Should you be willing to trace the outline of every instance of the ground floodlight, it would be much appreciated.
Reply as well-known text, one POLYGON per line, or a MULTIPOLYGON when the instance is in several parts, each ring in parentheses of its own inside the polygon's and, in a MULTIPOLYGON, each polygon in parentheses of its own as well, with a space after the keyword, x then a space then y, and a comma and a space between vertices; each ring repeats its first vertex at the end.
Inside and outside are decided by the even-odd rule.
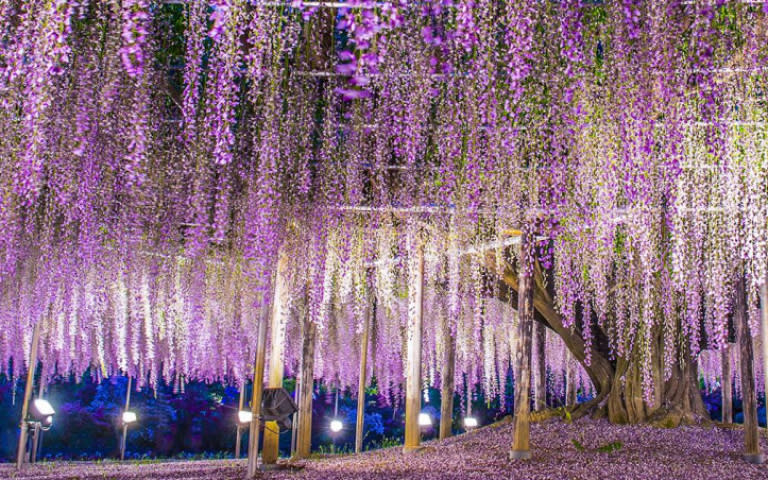
POLYGON ((263 391, 262 410, 262 415, 264 420, 277 422, 280 429, 289 429, 292 427, 291 416, 299 410, 288 392, 283 388, 268 388, 263 391))
POLYGON ((137 416, 135 412, 129 411, 125 411, 122 415, 122 421, 124 425, 128 425, 136 422, 137 420, 137 416))
POLYGON ((431 427, 432 425, 432 419, 429 414, 425 413, 419 413, 418 420, 418 425, 421 427, 431 427))
POLYGON ((474 417, 465 417, 464 420, 464 425, 465 429, 472 429, 476 428, 480 425, 479 424, 478 420, 474 417))
POLYGON ((239 423, 243 424, 247 424, 251 422, 253 418, 253 415, 251 411, 244 410, 240 410, 239 412, 238 410, 238 419, 239 423))
POLYGON ((52 418, 55 414, 55 410, 54 410, 49 402, 41 398, 38 398, 33 400, 31 408, 30 413, 34 421, 39 422, 44 422, 49 425, 52 424, 52 418))
POLYGON ((339 420, 335 419, 330 422, 330 429, 333 433, 337 433, 341 431, 343 428, 343 423, 339 420))

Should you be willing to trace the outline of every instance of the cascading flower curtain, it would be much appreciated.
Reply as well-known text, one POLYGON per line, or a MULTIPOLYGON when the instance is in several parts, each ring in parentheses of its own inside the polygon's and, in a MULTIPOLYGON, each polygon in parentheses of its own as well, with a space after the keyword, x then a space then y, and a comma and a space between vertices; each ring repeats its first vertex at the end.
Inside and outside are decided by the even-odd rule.
MULTIPOLYGON (((290 3, 233 0, 171 4, 146 1, 0 0, 0 301, 0 359, 18 374, 24 369, 33 325, 43 321, 42 361, 48 374, 127 371, 150 383, 179 376, 241 381, 250 375, 256 329, 273 301, 285 301, 290 333, 307 317, 319 327, 317 378, 355 384, 356 369, 350 350, 357 353, 366 292, 376 299, 373 371, 384 393, 400 389, 409 282, 409 238, 417 234, 427 239, 427 326, 425 383, 438 384, 444 324, 458 341, 456 380, 482 384, 489 394, 500 393, 515 342, 503 333, 512 313, 494 302, 503 297, 491 272, 516 264, 508 232, 530 221, 537 233, 536 257, 550 282, 557 314, 589 346, 605 339, 612 354, 639 365, 646 399, 653 400, 659 354, 667 378, 675 362, 726 342, 736 276, 746 275, 753 336, 756 332, 757 288, 766 275, 766 104, 766 6, 755 3, 621 0, 616 2, 431 1, 415 3, 355 1, 336 11, 290 3), (271 298, 278 256, 289 257, 289 292, 284 299, 271 298)), ((288 348, 286 363, 297 367, 298 352, 288 348)))

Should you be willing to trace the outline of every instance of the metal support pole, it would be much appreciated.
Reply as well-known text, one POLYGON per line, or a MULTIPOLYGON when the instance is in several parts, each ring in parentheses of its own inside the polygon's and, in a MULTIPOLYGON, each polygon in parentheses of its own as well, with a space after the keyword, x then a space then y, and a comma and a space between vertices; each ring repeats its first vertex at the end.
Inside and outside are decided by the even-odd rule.
POLYGON ((242 434, 241 429, 241 424, 239 418, 239 412, 243 410, 244 404, 245 389, 246 387, 244 380, 241 384, 239 395, 239 399, 237 419, 236 437, 235 452, 235 458, 238 459, 240 458, 241 450, 241 438, 242 434))
MULTIPOLYGON (((121 418, 122 426, 122 435, 120 447, 120 460, 124 461, 125 457, 127 440, 127 432, 128 426, 121 418)), ((125 405, 124 412, 129 411, 130 405, 130 400, 132 384, 132 378, 129 374, 128 376, 125 405)))
MULTIPOLYGON (((42 435, 42 431, 39 424, 36 423, 34 427, 31 445, 30 463, 35 463, 37 458, 39 445, 42 435)), ((42 398, 44 391, 43 370, 41 367, 41 373, 40 377, 39 382, 38 398, 42 398)))
POLYGON ((29 404, 31 399, 34 380, 34 374, 37 366, 39 339, 42 321, 39 318, 34 327, 27 374, 20 424, 20 431, 18 447, 17 451, 16 468, 21 470, 26 454, 27 432, 28 429, 26 421, 28 413, 29 404))
MULTIPOLYGON (((333 419, 337 419, 338 415, 339 390, 340 385, 337 379, 337 385, 335 391, 334 416, 333 414, 333 419)), ((331 454, 335 453, 335 449, 336 445, 335 442, 336 438, 336 434, 332 435, 333 441, 331 447, 331 454)))

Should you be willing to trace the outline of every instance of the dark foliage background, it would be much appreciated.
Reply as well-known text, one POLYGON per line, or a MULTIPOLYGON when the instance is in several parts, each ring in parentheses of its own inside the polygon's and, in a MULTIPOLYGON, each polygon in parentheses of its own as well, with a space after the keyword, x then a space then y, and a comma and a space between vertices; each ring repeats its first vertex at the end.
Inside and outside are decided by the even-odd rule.
MULTIPOLYGON (((189 382, 181 394, 165 383, 152 390, 132 391, 131 409, 137 413, 140 421, 129 429, 127 458, 189 457, 221 457, 234 456, 239 390, 221 383, 189 382)), ((126 377, 111 377, 97 383, 87 376, 81 379, 60 379, 48 385, 45 395, 57 411, 53 428, 43 434, 39 458, 95 460, 119 456, 120 425, 119 420, 124 405, 127 383, 126 377)), ((354 447, 354 428, 356 417, 356 399, 347 393, 339 394, 338 417, 345 426, 341 433, 333 434, 327 426, 334 417, 335 392, 322 384, 317 386, 313 402, 313 450, 318 452, 351 451, 354 447)), ((369 449, 401 444, 403 437, 403 410, 394 402, 387 402, 373 385, 366 392, 364 448, 369 449)), ((23 381, 12 382, 7 375, 0 375, 0 462, 13 461, 15 453, 24 387, 23 381)), ((479 392, 473 395, 472 413, 483 425, 497 420, 514 409, 511 401, 513 384, 510 375, 507 379, 505 406, 496 401, 488 403, 479 392)), ((440 392, 430 388, 423 410, 433 417, 436 427, 425 432, 426 439, 436 436, 440 413, 440 392)), ((713 420, 721 420, 721 391, 704 394, 704 401, 713 420)), ((457 394, 454 404, 454 431, 461 431, 460 420, 465 410, 461 397, 457 394)), ((281 435, 281 449, 284 456, 290 453, 291 435, 289 430, 281 435)), ((743 422, 741 402, 737 397, 734 401, 734 422, 743 422)), ((549 390, 549 405, 562 405, 562 399, 549 390)), ((761 400, 758 417, 761 425, 765 425, 765 405, 761 400)), ((295 381, 289 377, 284 385, 289 392, 294 393, 295 381)), ((249 438, 245 428, 242 437, 243 454, 249 438)), ((246 409, 251 392, 249 385, 246 389, 246 409)))

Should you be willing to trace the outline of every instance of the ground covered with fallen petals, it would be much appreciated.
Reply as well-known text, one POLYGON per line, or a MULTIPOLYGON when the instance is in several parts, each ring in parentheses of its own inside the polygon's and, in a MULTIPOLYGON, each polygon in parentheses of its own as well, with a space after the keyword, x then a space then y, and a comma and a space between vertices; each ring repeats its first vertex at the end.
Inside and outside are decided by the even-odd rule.
MULTIPOLYGON (((768 479, 768 465, 749 465, 739 458, 743 445, 743 435, 740 429, 686 427, 663 429, 646 426, 615 426, 603 421, 582 420, 569 425, 557 419, 532 425, 532 461, 509 463, 507 456, 512 434, 512 425, 492 426, 442 442, 428 442, 425 449, 419 453, 404 455, 398 447, 362 454, 310 460, 298 471, 264 472, 261 477, 269 480, 394 479, 600 479, 768 479)), ((94 463, 44 463, 29 467, 19 474, 9 465, 0 465, 0 478, 40 480, 116 479, 242 479, 245 472, 245 461, 223 460, 219 461, 173 462, 142 464, 94 463)), ((763 452, 768 447, 765 438, 761 438, 763 452)))

